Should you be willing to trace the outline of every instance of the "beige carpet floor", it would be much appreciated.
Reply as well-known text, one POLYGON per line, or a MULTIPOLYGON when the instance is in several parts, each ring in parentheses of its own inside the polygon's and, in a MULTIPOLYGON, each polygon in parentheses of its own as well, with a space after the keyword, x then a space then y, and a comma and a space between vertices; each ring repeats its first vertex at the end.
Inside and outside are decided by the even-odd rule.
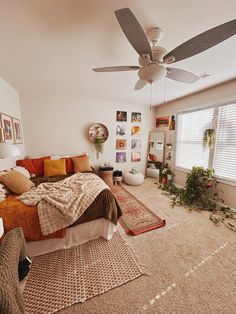
POLYGON ((139 313, 198 314, 210 313, 230 314, 235 313, 236 305, 236 234, 222 224, 216 226, 208 219, 209 213, 189 212, 181 207, 171 208, 169 198, 163 195, 154 183, 154 179, 146 179, 144 185, 137 187, 127 187, 128 190, 166 221, 166 226, 162 228, 136 236, 128 236, 121 227, 120 232, 134 250, 139 262, 145 265, 145 270, 149 275, 140 277, 130 282, 87 301, 82 304, 78 304, 61 311, 60 313, 113 314, 139 313))

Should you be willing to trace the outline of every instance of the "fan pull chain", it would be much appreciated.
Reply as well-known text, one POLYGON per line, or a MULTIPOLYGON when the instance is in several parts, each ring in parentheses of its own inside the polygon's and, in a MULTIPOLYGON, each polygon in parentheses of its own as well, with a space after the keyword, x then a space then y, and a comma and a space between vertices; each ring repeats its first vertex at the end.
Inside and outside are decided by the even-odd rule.
POLYGON ((152 82, 149 84, 151 85, 150 88, 150 112, 152 109, 152 82))

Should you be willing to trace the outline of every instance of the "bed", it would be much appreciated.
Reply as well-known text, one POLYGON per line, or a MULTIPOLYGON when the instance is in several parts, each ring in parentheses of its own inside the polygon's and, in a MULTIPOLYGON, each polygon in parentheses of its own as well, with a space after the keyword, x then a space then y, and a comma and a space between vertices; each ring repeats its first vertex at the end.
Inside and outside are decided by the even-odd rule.
MULTIPOLYGON (((56 231, 46 235, 43 235, 40 224, 37 206, 29 206, 25 204, 17 198, 17 195, 9 195, 4 201, 0 203, 0 217, 3 217, 5 232, 19 226, 23 228, 27 244, 28 254, 31 256, 35 256, 51 252, 60 249, 68 248, 91 240, 101 236, 109 241, 117 229, 117 224, 119 219, 122 214, 120 207, 110 189, 107 187, 102 189, 91 204, 86 209, 81 216, 69 225, 56 231)), ((56 182, 51 184, 56 184, 59 182, 65 182, 63 180, 69 176, 64 176, 51 179, 40 177, 32 179, 38 186, 43 186, 40 184, 50 181, 56 182)), ((98 182, 105 184, 99 177, 98 182)), ((97 177, 95 174, 92 175, 97 177)))

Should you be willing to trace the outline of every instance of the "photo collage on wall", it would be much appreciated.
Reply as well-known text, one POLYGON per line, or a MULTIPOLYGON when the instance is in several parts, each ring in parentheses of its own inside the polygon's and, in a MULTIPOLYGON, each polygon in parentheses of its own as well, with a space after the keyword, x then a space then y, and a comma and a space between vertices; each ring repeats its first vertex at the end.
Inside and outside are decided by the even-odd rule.
POLYGON ((116 137, 117 135, 116 144, 116 162, 119 163, 125 163, 127 160, 127 151, 126 153, 127 145, 127 138, 123 138, 131 135, 131 144, 130 142, 132 152, 131 153, 131 159, 129 159, 133 162, 136 162, 141 161, 141 152, 139 151, 141 148, 141 141, 140 137, 141 133, 141 129, 140 125, 141 121, 141 113, 136 112, 132 112, 131 115, 131 123, 132 123, 130 131, 129 132, 126 124, 128 120, 128 116, 126 111, 117 111, 116 114, 116 119, 117 123, 116 128, 116 137))
POLYGON ((0 113, 0 126, 4 131, 4 133, 5 141, 10 142, 15 144, 19 144, 22 143, 22 137, 21 122, 19 119, 6 115, 8 114, 0 113))

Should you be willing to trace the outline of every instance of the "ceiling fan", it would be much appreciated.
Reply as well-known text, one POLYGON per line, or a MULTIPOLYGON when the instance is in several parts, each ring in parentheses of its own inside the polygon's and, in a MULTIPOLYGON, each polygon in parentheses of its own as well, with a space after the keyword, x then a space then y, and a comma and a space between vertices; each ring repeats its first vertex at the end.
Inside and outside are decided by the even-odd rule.
POLYGON ((236 19, 230 21, 213 28, 200 34, 185 42, 168 53, 166 49, 162 47, 156 46, 163 34, 162 30, 159 28, 153 28, 148 34, 148 38, 138 21, 129 8, 125 8, 115 11, 116 17, 125 35, 130 43, 139 55, 139 66, 117 66, 94 68, 93 71, 100 72, 138 71, 139 79, 135 86, 135 90, 142 89, 146 84, 155 82, 166 76, 167 78, 185 83, 193 83, 199 79, 198 76, 190 72, 177 68, 169 67, 168 64, 174 63, 192 56, 210 48, 236 34, 236 19), (153 44, 151 48, 150 42, 153 44))

